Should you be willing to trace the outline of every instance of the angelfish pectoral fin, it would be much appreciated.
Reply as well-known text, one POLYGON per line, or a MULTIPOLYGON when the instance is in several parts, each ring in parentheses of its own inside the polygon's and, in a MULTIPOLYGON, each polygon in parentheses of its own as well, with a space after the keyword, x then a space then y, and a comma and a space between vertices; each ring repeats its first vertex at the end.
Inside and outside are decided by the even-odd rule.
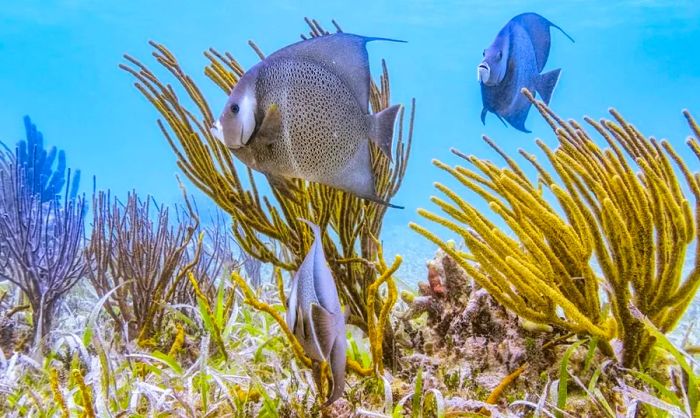
POLYGON ((268 145, 275 142, 279 136, 279 133, 281 129, 281 114, 278 105, 274 103, 270 105, 265 113, 263 120, 260 127, 255 135, 255 140, 268 145))
POLYGON ((346 343, 345 335, 338 335, 335 340, 330 355, 329 365, 332 373, 332 385, 330 389, 330 394, 328 400, 324 403, 324 407, 331 404, 343 395, 345 383, 346 357, 347 341, 346 343))
POLYGON ((401 106, 402 105, 394 105, 370 116, 370 130, 369 132, 370 140, 379 146, 382 151, 391 161, 393 156, 391 154, 394 129, 396 118, 401 106))
POLYGON ((549 72, 540 75, 536 87, 537 92, 540 94, 545 104, 549 104, 554 90, 558 81, 561 69, 556 69, 549 72))
POLYGON ((336 336, 338 332, 333 315, 320 305, 313 303, 310 306, 312 330, 315 339, 320 352, 324 359, 328 360, 330 356, 336 336))

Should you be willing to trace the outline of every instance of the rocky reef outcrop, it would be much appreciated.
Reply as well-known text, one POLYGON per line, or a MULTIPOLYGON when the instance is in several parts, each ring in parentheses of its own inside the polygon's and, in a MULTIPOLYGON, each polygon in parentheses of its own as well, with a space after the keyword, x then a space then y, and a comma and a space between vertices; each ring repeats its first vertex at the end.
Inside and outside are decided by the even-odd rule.
POLYGON ((526 322, 507 310, 471 279, 455 261, 440 249, 434 258, 427 263, 427 281, 419 283, 419 291, 417 295, 404 294, 404 299, 409 305, 399 324, 404 343, 410 345, 414 354, 405 358, 406 366, 404 372, 407 376, 415 376, 415 368, 423 367, 425 385, 469 399, 484 399, 509 375, 522 366, 526 366, 523 374, 507 388, 506 394, 540 393, 547 380, 541 373, 550 369, 556 364, 561 350, 551 343, 561 337, 561 333, 548 327, 526 322))

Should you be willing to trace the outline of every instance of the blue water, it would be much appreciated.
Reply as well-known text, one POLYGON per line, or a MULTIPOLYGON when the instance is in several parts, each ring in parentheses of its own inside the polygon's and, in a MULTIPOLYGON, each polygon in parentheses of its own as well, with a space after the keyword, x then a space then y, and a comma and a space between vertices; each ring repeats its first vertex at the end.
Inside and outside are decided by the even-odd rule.
MULTIPOLYGON (((580 119, 583 114, 601 118, 612 105, 646 134, 668 138, 696 172, 700 168, 683 143, 689 132, 680 111, 686 107, 700 116, 700 1, 551 1, 407 2, 359 1, 330 4, 324 1, 208 2, 163 1, 29 0, 0 2, 0 139, 11 144, 23 137, 22 116, 28 114, 45 134, 47 143, 66 149, 69 166, 83 170, 83 190, 91 191, 90 176, 96 176, 98 188, 109 188, 120 197, 133 188, 167 203, 180 201, 174 156, 155 124, 156 112, 132 86, 132 78, 117 67, 126 52, 151 65, 149 39, 164 43, 176 54, 185 70, 196 77, 217 113, 225 99, 201 72, 206 61, 201 52, 210 47, 232 52, 246 68, 257 61, 246 41, 253 39, 268 53, 299 39, 299 33, 306 30, 303 16, 314 17, 331 29, 330 18, 336 19, 347 32, 408 40, 408 44, 373 43, 368 47, 375 76, 382 57, 388 60, 394 101, 408 103, 413 96, 418 103, 414 149, 403 188, 393 201, 406 206, 406 210, 389 210, 384 237, 389 255, 399 252, 409 255, 409 267, 419 268, 434 249, 406 227, 408 221, 416 219, 415 209, 429 204, 433 180, 450 183, 448 177, 430 164, 432 157, 456 163, 449 151, 450 146, 485 158, 497 158, 479 139, 485 132, 511 154, 521 147, 535 152, 534 138, 540 137, 553 145, 553 133, 533 110, 525 125, 533 131, 529 135, 504 126, 491 114, 483 127, 480 121, 481 101, 476 71, 483 50, 511 17, 526 11, 538 12, 563 28, 577 41, 572 43, 555 30, 547 69, 563 68, 551 105, 561 116, 580 119)), ((206 199, 199 194, 200 207, 206 206, 206 199)))

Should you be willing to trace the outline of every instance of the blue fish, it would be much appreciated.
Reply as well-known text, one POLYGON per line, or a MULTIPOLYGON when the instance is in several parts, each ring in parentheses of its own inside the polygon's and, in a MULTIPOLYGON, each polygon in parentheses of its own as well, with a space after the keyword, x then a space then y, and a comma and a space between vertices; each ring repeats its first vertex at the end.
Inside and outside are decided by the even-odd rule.
POLYGON ((483 53, 484 58, 477 68, 477 74, 481 87, 483 107, 481 114, 481 120, 484 125, 487 112, 492 112, 502 121, 506 121, 515 128, 526 133, 531 132, 523 126, 532 103, 521 93, 521 89, 526 88, 533 93, 537 92, 548 105, 562 70, 556 69, 540 75, 548 59, 551 43, 550 26, 558 29, 573 42, 575 41, 561 28, 540 15, 533 13, 524 13, 513 18, 502 28, 491 45, 483 53))

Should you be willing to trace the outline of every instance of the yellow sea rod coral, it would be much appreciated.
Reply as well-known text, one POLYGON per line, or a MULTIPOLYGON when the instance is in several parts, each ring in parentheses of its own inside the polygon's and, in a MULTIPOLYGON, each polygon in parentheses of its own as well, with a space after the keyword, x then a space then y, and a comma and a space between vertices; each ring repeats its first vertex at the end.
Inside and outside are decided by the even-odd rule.
POLYGON ((65 398, 62 391, 60 387, 60 381, 58 371, 52 367, 49 372, 49 379, 50 385, 55 403, 57 404, 61 412, 61 417, 67 418, 71 415, 67 405, 65 398))
MULTIPOLYGON (((432 201, 445 213, 440 215, 421 209, 422 216, 459 234, 465 241, 468 253, 453 247, 422 226, 411 224, 412 228, 435 243, 457 260, 469 274, 501 303, 525 319, 600 338, 605 342, 617 337, 622 343, 621 361, 626 366, 638 366, 646 361, 653 341, 640 322, 632 315, 631 304, 643 313, 663 332, 671 331, 691 301, 700 283, 700 247, 696 247, 693 269, 683 277, 683 265, 689 248, 700 232, 700 174, 692 172, 668 142, 645 137, 612 109, 614 121, 584 119, 607 142, 608 148, 600 148, 578 122, 563 120, 525 91, 555 133, 559 143, 556 150, 537 140, 552 169, 548 170, 533 155, 521 150, 520 154, 538 171, 537 183, 530 180, 516 162, 499 149, 488 137, 483 138, 505 161, 508 167, 500 168, 493 162, 455 152, 473 167, 451 166, 439 161, 433 163, 447 172, 488 204, 493 213, 502 219, 511 231, 501 230, 463 196, 441 184, 435 185, 448 199, 433 197, 432 201), (600 295, 600 289, 606 292, 612 315, 605 315, 600 295), (541 186, 553 195, 555 201, 546 200, 541 186), (690 192, 690 197, 679 180, 679 174, 690 192)), ((686 141, 700 161, 699 130, 690 113, 684 112, 695 135, 686 141)), ((613 351, 604 345, 609 355, 613 351)))
MULTIPOLYGON (((214 119, 209 103, 191 77, 183 71, 175 57, 165 46, 152 42, 154 57, 167 73, 175 78, 175 85, 185 93, 180 95, 175 87, 160 78, 144 64, 128 55, 121 68, 133 75, 136 80, 135 86, 159 112, 163 119, 157 122, 178 159, 178 165, 190 180, 231 216, 236 241, 251 256, 289 272, 295 271, 312 243, 314 237, 297 219, 304 218, 318 224, 324 232, 323 244, 342 302, 350 312, 350 321, 367 331, 368 313, 374 310, 379 317, 384 303, 377 303, 371 310, 366 309, 369 286, 377 279, 376 263, 382 263, 375 238, 379 236, 387 207, 367 201, 329 187, 299 180, 290 180, 291 191, 281 192, 270 184, 272 197, 261 195, 253 171, 234 162, 232 155, 210 132, 214 119)), ((408 130, 404 132, 404 111, 400 111, 392 161, 375 146, 371 147, 372 167, 375 174, 377 196, 387 202, 397 193, 406 170, 412 139, 414 114, 412 105, 408 130)), ((210 49, 204 53, 209 62, 203 73, 220 88, 222 94, 211 101, 218 109, 244 72, 243 67, 229 54, 210 49)), ((385 64, 379 83, 370 84, 370 108, 376 113, 390 106, 390 92, 387 68, 385 64)), ((306 19, 311 30, 310 37, 328 34, 316 22, 306 19)), ((385 345, 392 345, 393 335, 389 326, 384 334, 385 345)), ((265 57, 258 47, 250 43, 260 57, 265 57)))

